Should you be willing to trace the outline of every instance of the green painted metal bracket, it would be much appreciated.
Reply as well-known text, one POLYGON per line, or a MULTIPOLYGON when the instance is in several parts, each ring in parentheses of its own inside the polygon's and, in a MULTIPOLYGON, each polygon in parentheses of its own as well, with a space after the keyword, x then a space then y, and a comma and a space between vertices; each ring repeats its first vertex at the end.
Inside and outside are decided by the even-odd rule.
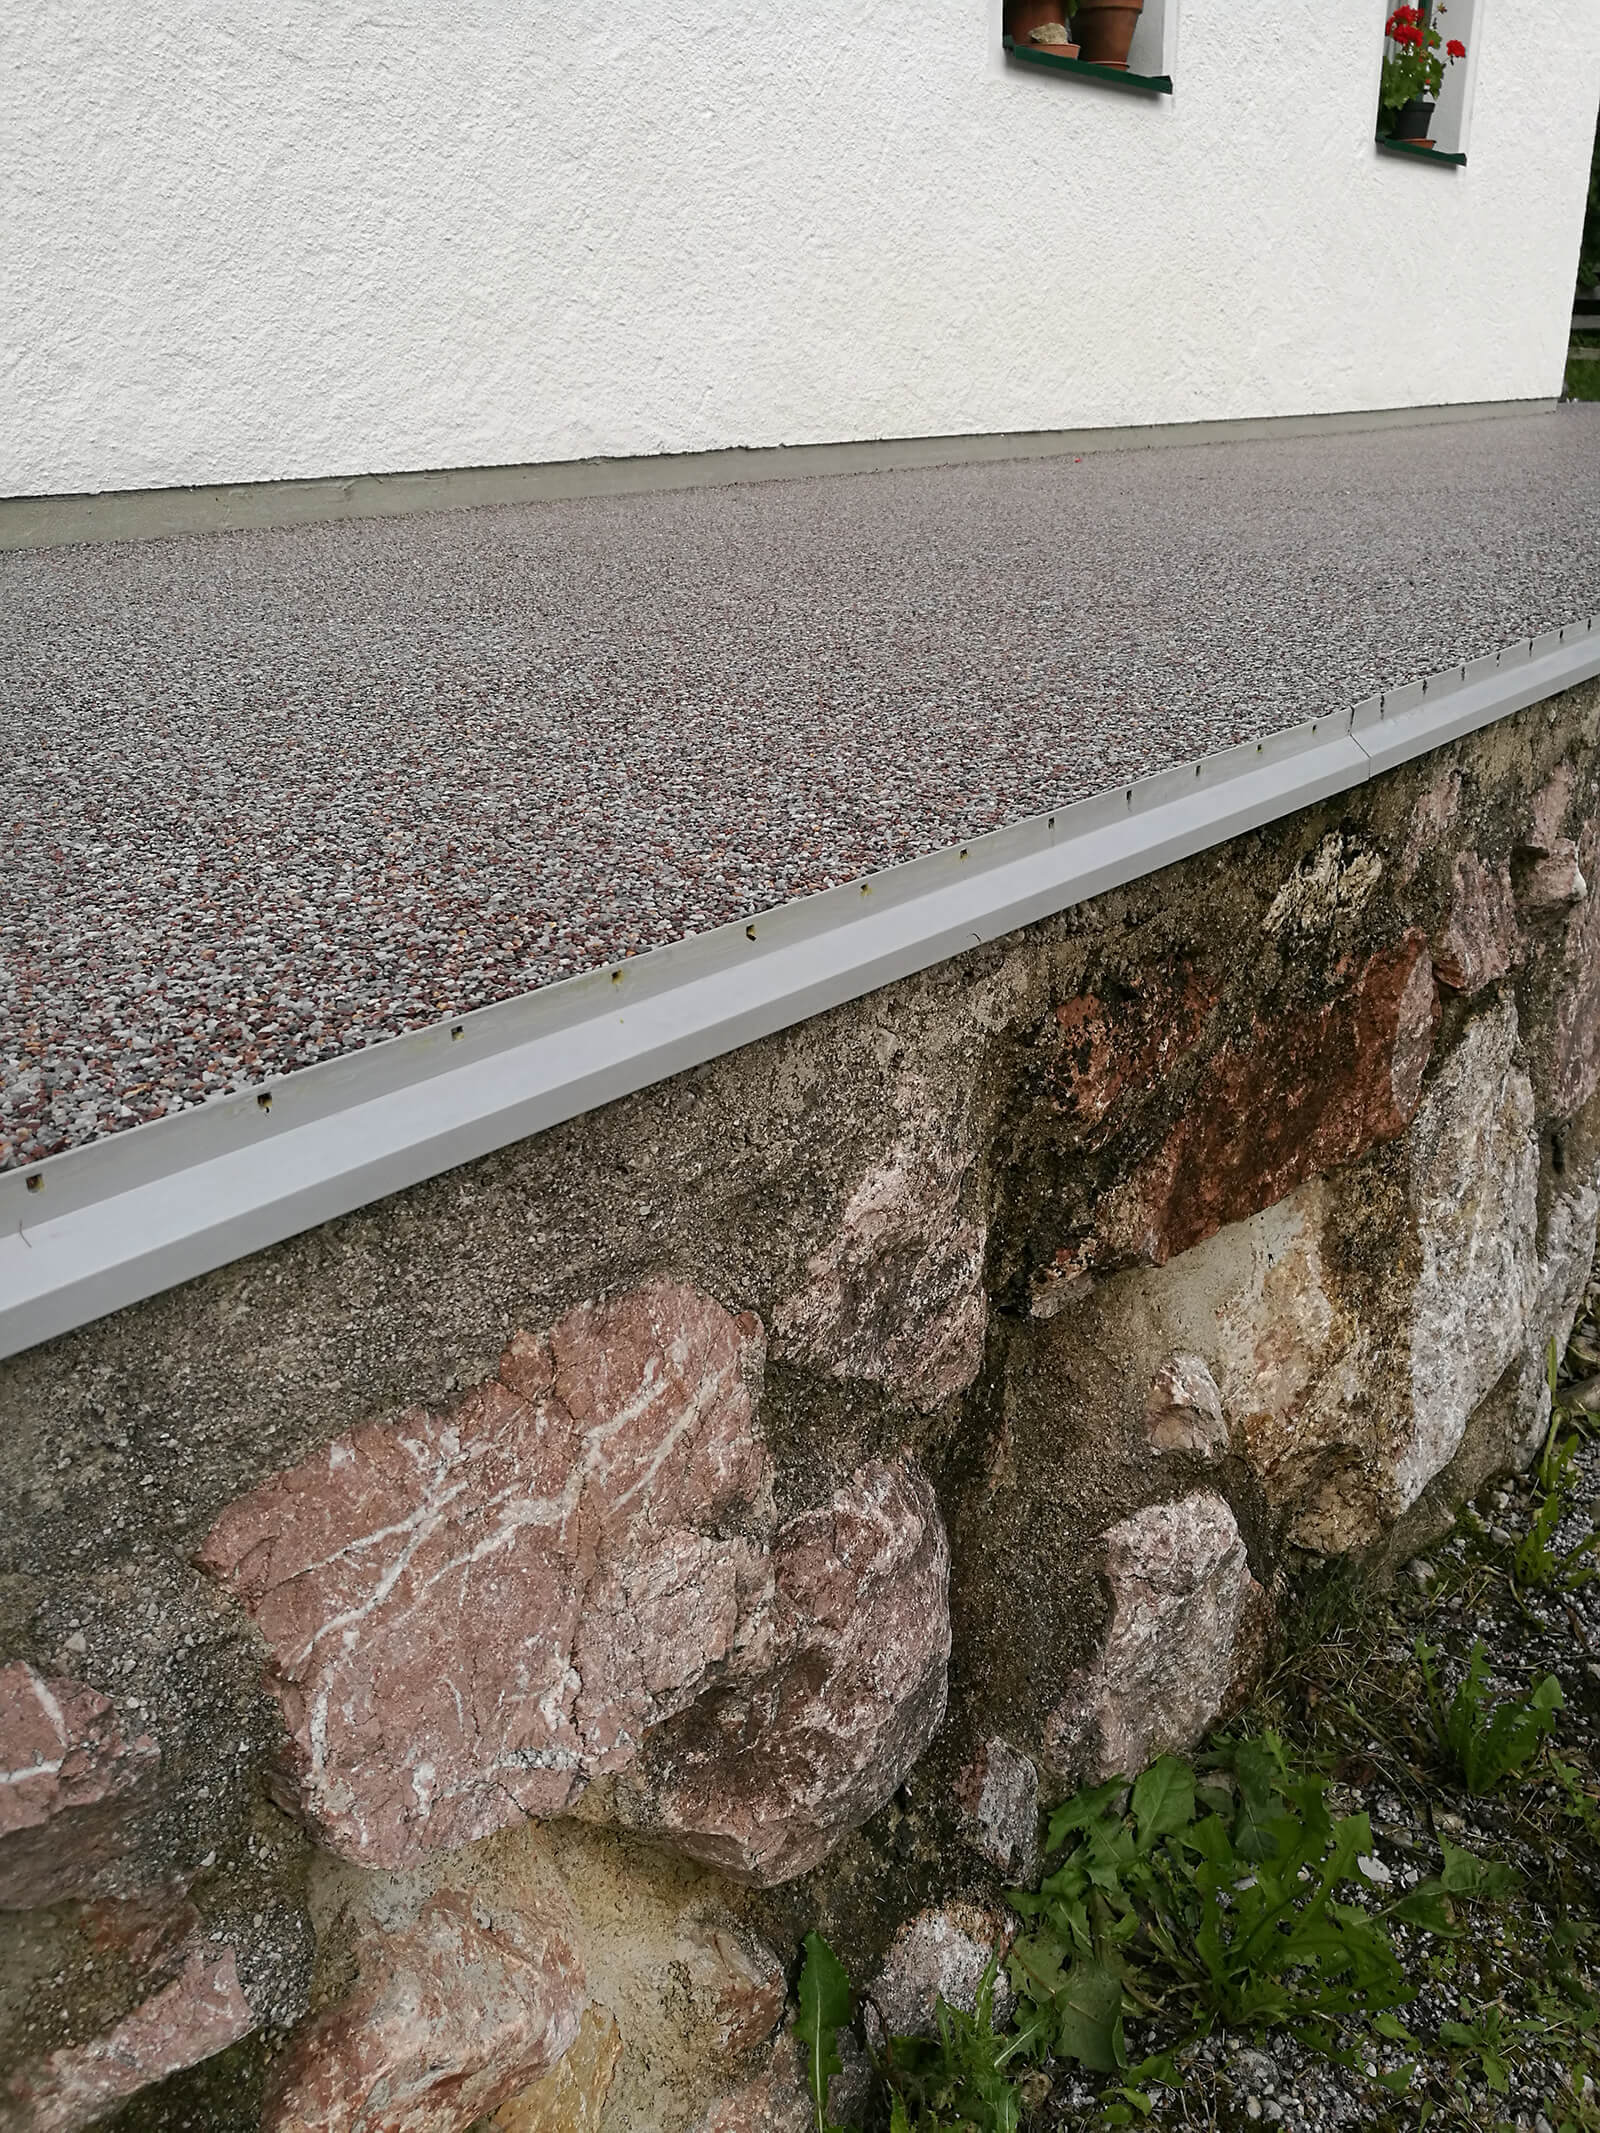
POLYGON ((1002 41, 1009 59, 1021 64, 1149 94, 1172 95, 1173 79, 1168 75, 1148 76, 1052 53, 1046 50, 1020 45, 1008 36, 1002 41))
POLYGON ((1464 166, 1468 160, 1465 153, 1443 151, 1411 142, 1377 135, 1375 145, 1382 152, 1453 167, 1464 166))

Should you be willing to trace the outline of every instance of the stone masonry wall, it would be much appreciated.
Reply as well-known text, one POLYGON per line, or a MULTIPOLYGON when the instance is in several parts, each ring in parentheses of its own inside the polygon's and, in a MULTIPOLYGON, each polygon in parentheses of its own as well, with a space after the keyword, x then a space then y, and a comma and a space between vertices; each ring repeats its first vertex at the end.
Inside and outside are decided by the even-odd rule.
POLYGON ((1545 1344, 1570 1321, 1595 1246, 1600 1104, 1600 689, 1584 688, 1379 782, 10 1361, 0 1382, 0 2128, 403 2133, 729 2133, 804 2123, 783 2014, 798 1936, 820 1923, 902 2026, 982 1963, 1007 1881, 1032 1869, 1039 1804, 1193 1738, 1246 1696, 1273 1643, 1275 1591, 1304 1558, 1413 1549, 1483 1477, 1528 1459, 1545 1423, 1545 1344))

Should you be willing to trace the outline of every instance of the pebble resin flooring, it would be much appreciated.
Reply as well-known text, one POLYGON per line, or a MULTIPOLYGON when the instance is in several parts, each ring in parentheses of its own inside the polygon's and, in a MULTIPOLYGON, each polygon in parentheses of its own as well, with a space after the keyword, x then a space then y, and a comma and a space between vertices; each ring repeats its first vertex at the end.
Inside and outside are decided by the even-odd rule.
POLYGON ((967 838, 1600 611, 1600 404, 1508 420, 740 487, 0 556, 0 1167, 14 1166, 967 838))

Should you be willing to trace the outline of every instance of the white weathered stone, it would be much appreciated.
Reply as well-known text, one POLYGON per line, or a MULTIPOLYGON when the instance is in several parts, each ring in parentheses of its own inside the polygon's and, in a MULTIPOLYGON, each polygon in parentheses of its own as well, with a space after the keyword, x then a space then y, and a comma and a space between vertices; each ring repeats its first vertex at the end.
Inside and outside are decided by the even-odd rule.
POLYGON ((1179 1352, 1168 1357, 1156 1372, 1144 1412, 1151 1448, 1158 1454, 1182 1452, 1207 1461, 1224 1455, 1230 1441, 1220 1391, 1204 1358, 1192 1352, 1179 1352))
POLYGON ((933 1091, 911 1076, 897 1090, 896 1107, 903 1129, 885 1157, 867 1170, 851 1195, 834 1236, 808 1263, 804 1284, 776 1309, 771 1327, 776 1351, 797 1357, 835 1378, 873 1382, 922 1412, 931 1412, 971 1384, 983 1362, 988 1302, 983 1278, 986 1230, 980 1209, 963 1214, 973 1164, 966 1153, 929 1130, 941 1111, 933 1091))
POLYGON ((956 1792, 968 1845, 1001 1872, 1020 1884, 1031 1884, 1038 1870, 1039 1784, 1037 1768, 1030 1758, 998 1735, 987 1740, 957 1778, 956 1792))
POLYGON ((1270 1209, 1203 1242, 1160 1271, 1127 1281, 1128 1340, 1161 1338, 1172 1344, 1152 1392, 1152 1420, 1175 1353, 1205 1347, 1235 1452, 1251 1466, 1294 1544, 1328 1554, 1373 1544, 1452 1460, 1486 1402, 1475 1439, 1513 1465, 1537 1439, 1549 1413, 1543 1380, 1546 1342, 1570 1320, 1589 1257, 1594 1205, 1591 1181, 1568 1167, 1539 1232, 1539 1159, 1532 1088, 1519 1054, 1516 1006, 1506 998, 1472 1020, 1440 1066, 1377 1194, 1351 1174, 1309 1181, 1270 1209), (1393 1270, 1375 1279, 1376 1254, 1385 1255, 1393 1270))
MULTIPOLYGON (((866 1997, 887 2036, 934 2035, 939 2000, 968 2013, 974 2012, 979 1984, 997 1949, 1002 1955, 1012 1936, 1003 1913, 967 1902, 924 1910, 900 1928, 866 1997)), ((1007 2021, 1014 1996, 1002 1969, 995 1980, 994 2019, 998 2027, 1007 2021)))
POLYGON ((1224 1407, 1233 1424, 1233 1442, 1254 1470, 1296 1544, 1328 1552, 1364 1544, 1381 1530, 1379 1475, 1362 1471, 1382 1462, 1373 1429, 1373 1329, 1345 1306, 1325 1259, 1324 1230, 1330 1218, 1328 1188, 1318 1179, 1215 1243, 1214 1357, 1224 1407))
POLYGON ((1533 1317, 1519 1366, 1491 1395, 1488 1442, 1505 1466, 1522 1469, 1538 1455, 1547 1433, 1551 1407, 1545 1343, 1554 1338, 1559 1354, 1569 1335, 1594 1263, 1597 1227, 1597 1196, 1593 1185, 1581 1184, 1555 1198, 1547 1214, 1533 1317))
POLYGON ((1407 1137, 1410 1199, 1422 1262, 1411 1307, 1411 1433, 1393 1468, 1398 1510, 1410 1506, 1459 1449, 1471 1415, 1532 1340, 1544 1347, 1538 1327, 1541 1273, 1536 1246, 1538 1169, 1532 1087, 1516 1058, 1517 1024, 1514 1006, 1507 1000, 1472 1022, 1442 1066, 1407 1137))
POLYGON ((1135 1776, 1160 1752, 1191 1747, 1230 1706, 1263 1641, 1269 1603, 1252 1574, 1234 1513, 1220 1496, 1202 1491, 1174 1503, 1155 1505, 1120 1522, 1106 1534, 1106 1573, 1111 1595, 1111 1615, 1098 1659, 1074 1677, 1046 1726, 1045 1753, 1063 1777, 1095 1780, 1119 1774, 1135 1776))
POLYGON ((1328 930, 1338 918, 1357 914, 1371 895, 1383 873, 1383 859, 1378 853, 1348 843, 1341 833, 1332 833, 1284 880, 1264 920, 1264 930, 1273 935, 1293 931, 1309 934, 1328 930))

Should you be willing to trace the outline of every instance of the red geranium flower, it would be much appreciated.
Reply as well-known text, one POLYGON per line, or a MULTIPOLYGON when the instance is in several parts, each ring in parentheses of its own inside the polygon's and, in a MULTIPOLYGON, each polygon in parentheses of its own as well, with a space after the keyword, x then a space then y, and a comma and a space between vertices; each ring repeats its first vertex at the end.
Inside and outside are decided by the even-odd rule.
POLYGON ((1447 13, 1446 0, 1434 0, 1430 9, 1404 1, 1392 7, 1384 26, 1388 47, 1384 60, 1380 98, 1380 125, 1382 112, 1400 110, 1408 101, 1438 98, 1447 66, 1466 57, 1466 45, 1454 37, 1447 44, 1436 22, 1447 13))

